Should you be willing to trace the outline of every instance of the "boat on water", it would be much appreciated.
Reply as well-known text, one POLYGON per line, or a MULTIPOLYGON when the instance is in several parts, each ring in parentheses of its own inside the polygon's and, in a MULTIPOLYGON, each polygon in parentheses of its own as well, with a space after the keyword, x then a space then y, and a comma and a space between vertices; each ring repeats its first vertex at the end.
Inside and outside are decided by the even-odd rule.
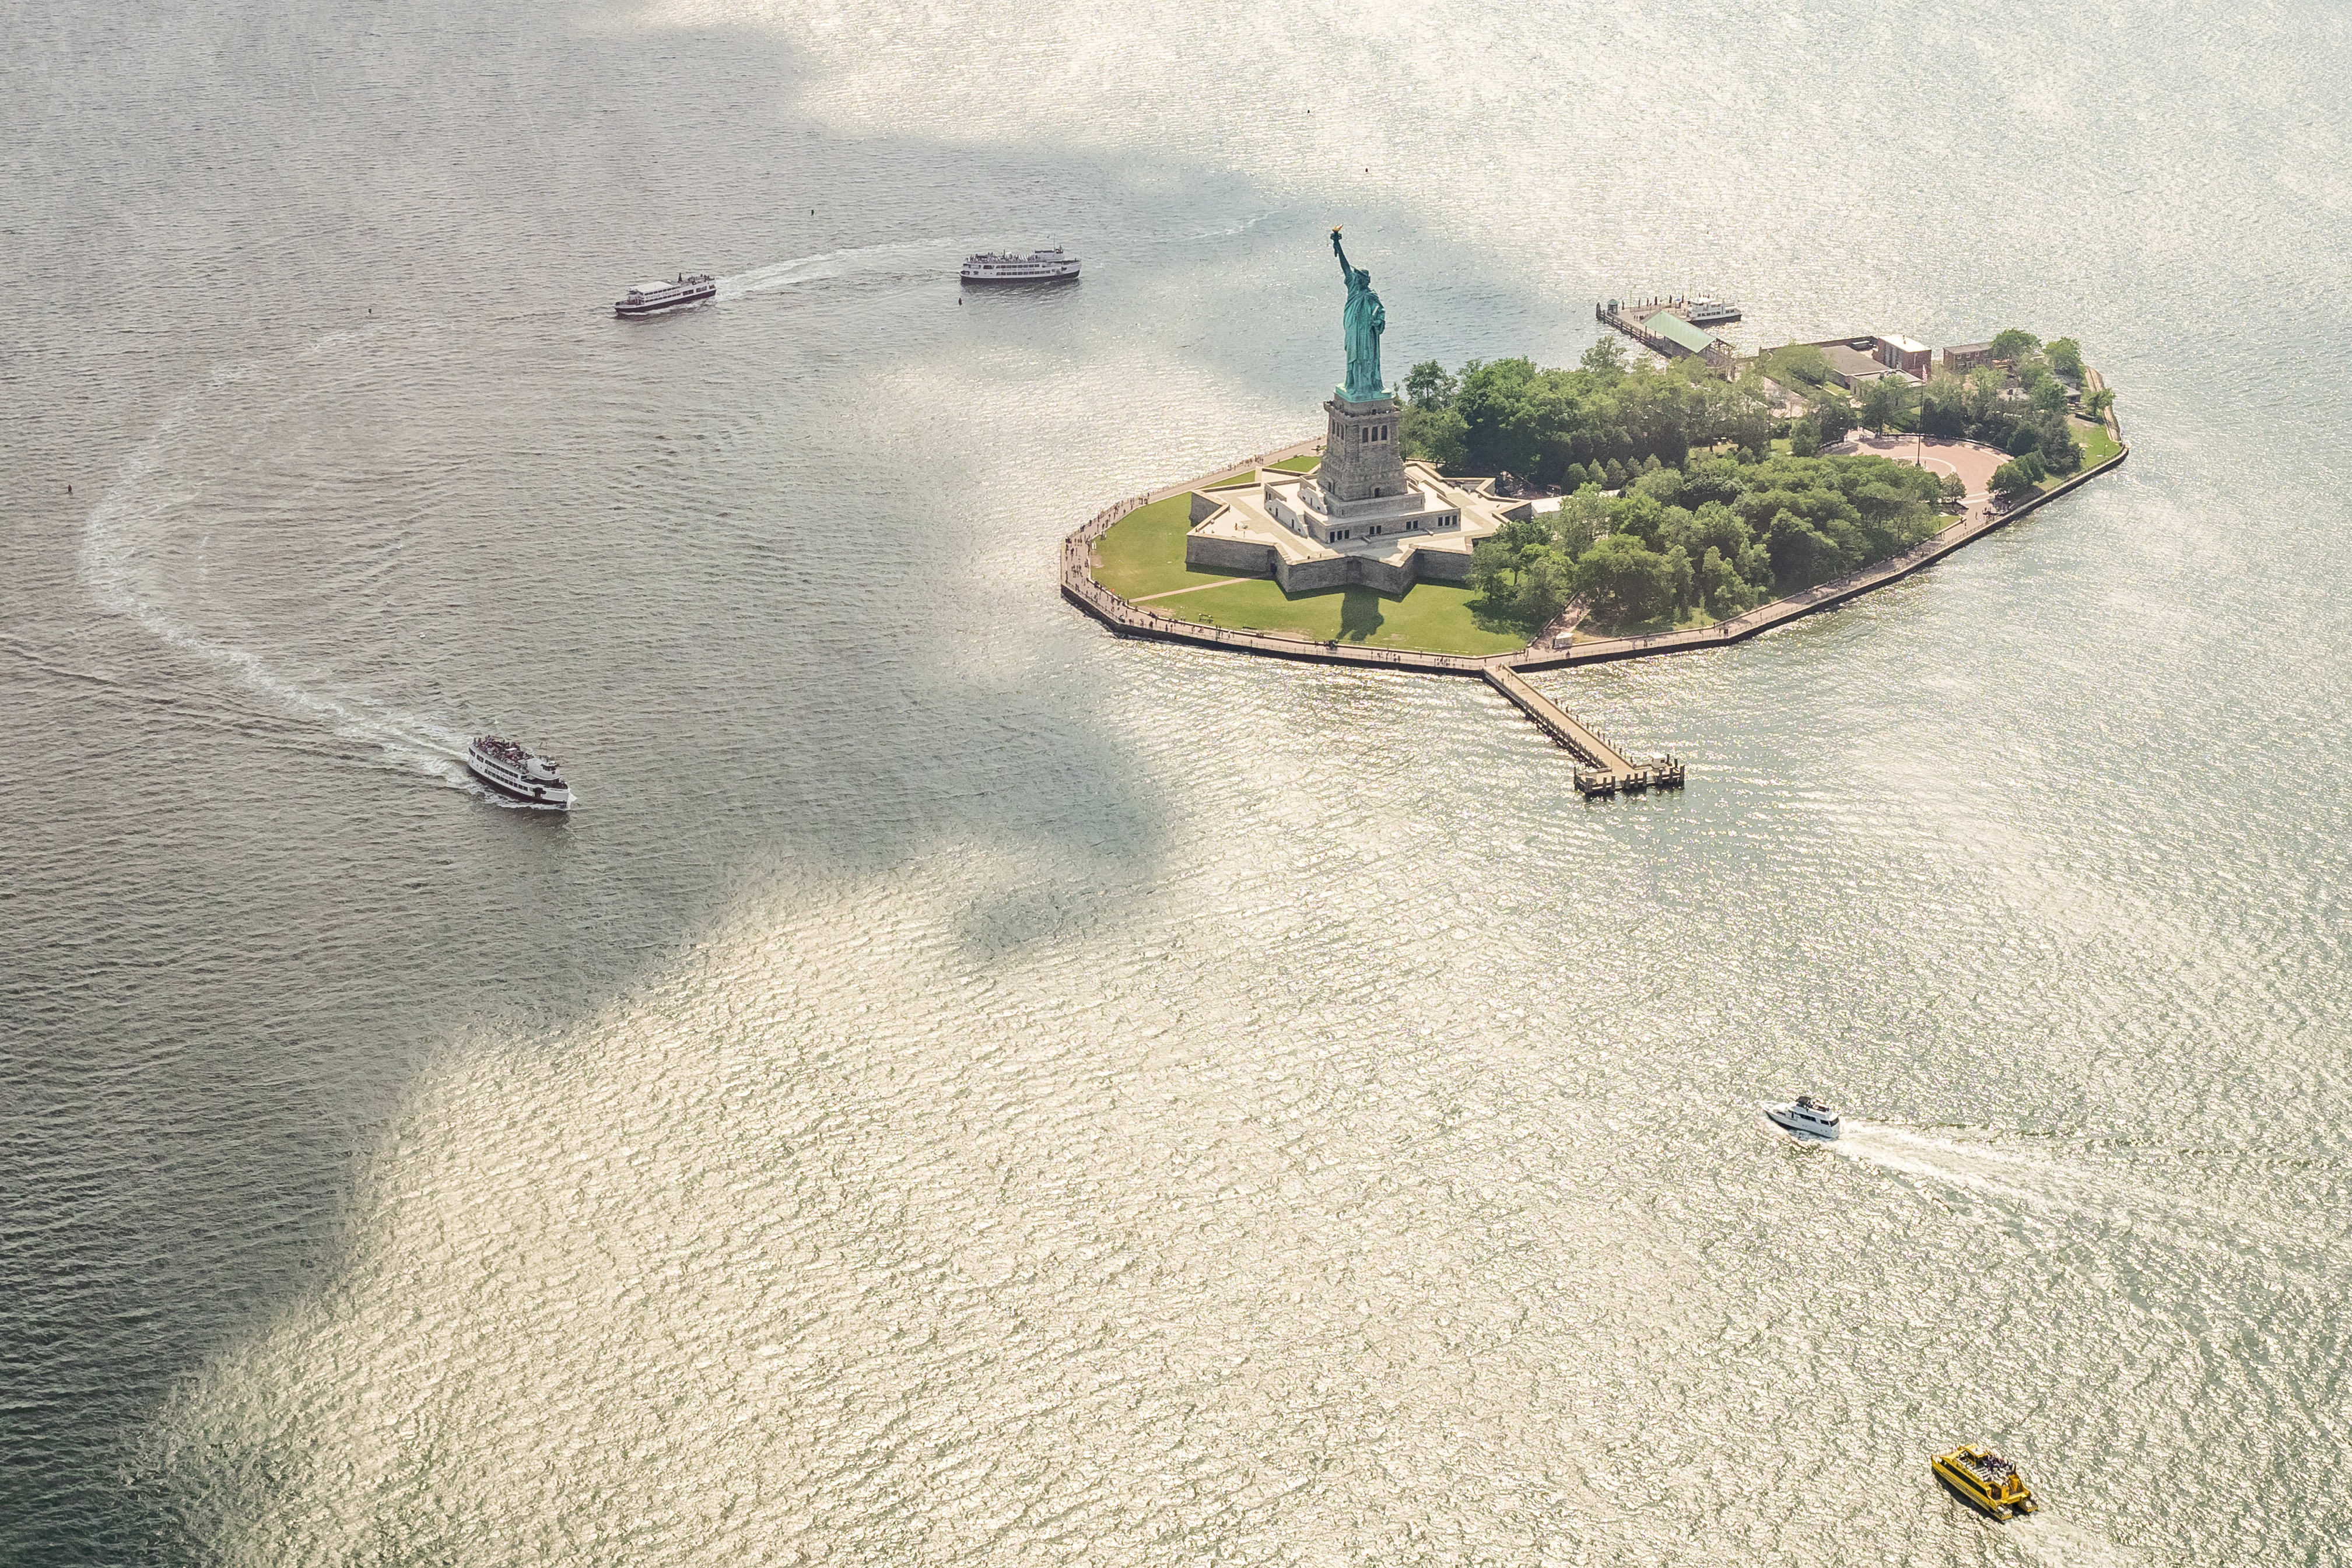
POLYGON ((1932 1472, 1950 1491, 1995 1520, 2003 1520, 2032 1513, 2037 1506, 2030 1488, 2013 1465, 1990 1448, 1966 1444, 1931 1458, 1932 1472))
POLYGON ((1020 256, 996 252, 979 253, 967 257, 962 264, 961 277, 962 282, 1024 282, 1046 281, 1077 277, 1081 267, 1077 257, 1066 256, 1060 246, 1020 256))
POLYGON ((1838 1113, 1826 1103, 1808 1094, 1801 1094, 1792 1102, 1765 1106, 1765 1113, 1769 1120, 1792 1134, 1822 1140, 1836 1140, 1840 1135, 1840 1118, 1838 1113))
POLYGON ((476 737, 467 747, 466 760, 468 770, 498 792, 527 803, 557 810, 568 810, 572 797, 555 760, 535 754, 518 743, 494 737, 476 737))
POLYGON ((1733 302, 1710 299, 1697 299, 1687 302, 1682 313, 1693 325, 1702 327, 1735 322, 1741 319, 1741 308, 1733 302))
POLYGON ((614 314, 623 318, 647 316, 714 298, 718 282, 711 274, 681 274, 669 282, 647 282, 631 288, 614 305, 614 314))

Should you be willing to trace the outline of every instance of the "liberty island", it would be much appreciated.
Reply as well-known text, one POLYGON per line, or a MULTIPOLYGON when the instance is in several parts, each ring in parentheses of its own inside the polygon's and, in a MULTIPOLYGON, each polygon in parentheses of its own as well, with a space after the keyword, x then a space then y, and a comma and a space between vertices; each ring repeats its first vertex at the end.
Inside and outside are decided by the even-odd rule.
MULTIPOLYGON (((1119 632, 1296 659, 1482 676, 1582 762, 1577 787, 1591 794, 1683 781, 1678 760, 1637 761, 1559 710, 1519 677, 1524 672, 1732 644, 1898 580, 2115 466, 2126 454, 2104 384, 2072 343, 2005 331, 1968 371, 1968 392, 1987 432, 2022 427, 2073 462, 2046 470, 2035 454, 2003 463, 2003 451, 1976 439, 1893 438, 1908 384, 1921 411, 1958 396, 1951 377, 1885 379, 1858 409, 1828 384, 1783 385, 1825 357, 1810 345, 1746 359, 1728 350, 1633 366, 1606 340, 1573 371, 1539 371, 1526 360, 1465 365, 1459 383, 1433 361, 1415 366, 1405 400, 1381 375, 1386 307, 1334 229, 1329 239, 1346 289, 1339 327, 1345 375, 1325 402, 1322 436, 1103 512, 1065 543, 1064 596, 1119 632), (1455 385, 1500 375, 1508 382, 1481 393, 1480 416, 1547 388, 1542 413, 1612 411, 1621 393, 1643 408, 1688 411, 1697 422, 1665 461, 1639 446, 1654 431, 1588 427, 1563 443, 1632 443, 1632 462, 1575 463, 1560 500, 1528 496, 1523 480, 1459 476, 1470 429, 1452 405, 1455 385)), ((1846 365, 1841 385, 1870 381, 1867 371, 1846 365)))

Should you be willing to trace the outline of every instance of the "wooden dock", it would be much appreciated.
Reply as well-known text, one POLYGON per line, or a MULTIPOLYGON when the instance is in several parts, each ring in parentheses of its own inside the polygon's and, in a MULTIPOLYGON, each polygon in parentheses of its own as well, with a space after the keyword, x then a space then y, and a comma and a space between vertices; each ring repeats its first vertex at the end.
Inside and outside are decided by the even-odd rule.
POLYGON ((1575 787, 1587 797, 1645 790, 1652 788, 1680 788, 1685 782, 1685 765, 1677 758, 1666 756, 1638 764, 1538 692, 1514 669, 1499 663, 1487 664, 1483 671, 1485 679, 1556 742, 1583 763, 1575 775, 1575 787))

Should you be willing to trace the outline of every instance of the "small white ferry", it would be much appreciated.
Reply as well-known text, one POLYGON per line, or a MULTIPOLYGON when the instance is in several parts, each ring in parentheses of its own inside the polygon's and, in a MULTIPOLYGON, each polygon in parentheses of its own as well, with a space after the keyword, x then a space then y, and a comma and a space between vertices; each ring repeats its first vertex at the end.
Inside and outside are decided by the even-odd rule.
POLYGON ((1840 1135, 1840 1118, 1837 1112, 1828 1104, 1810 1095, 1800 1095, 1793 1102, 1765 1106, 1765 1115, 1776 1124, 1798 1135, 1824 1140, 1836 1140, 1840 1135))
POLYGON ((1742 313, 1738 304, 1727 301, 1706 299, 1690 300, 1681 313, 1695 326, 1705 327, 1738 321, 1742 313))
POLYGON ((488 736, 473 738, 467 750, 467 766, 472 773, 499 792, 530 804, 567 810, 572 798, 555 761, 531 752, 518 743, 488 736))
POLYGON ((1059 246, 1022 256, 993 252, 975 254, 964 259, 961 277, 963 282, 1005 281, 1034 282, 1077 277, 1081 267, 1077 257, 1066 256, 1059 246))
POLYGON ((681 274, 670 282, 646 282, 630 289, 614 306, 615 316, 625 318, 646 316, 698 303, 716 297, 717 280, 711 274, 681 274))

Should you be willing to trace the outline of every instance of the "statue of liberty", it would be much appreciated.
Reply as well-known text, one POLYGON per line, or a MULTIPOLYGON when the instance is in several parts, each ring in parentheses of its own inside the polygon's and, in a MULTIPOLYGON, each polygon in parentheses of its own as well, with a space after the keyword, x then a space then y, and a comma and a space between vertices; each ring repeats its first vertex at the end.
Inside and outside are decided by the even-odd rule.
POLYGON ((1338 394, 1351 403, 1379 401, 1388 395, 1381 380, 1380 363, 1380 340, 1385 327, 1384 306, 1370 287, 1368 270, 1350 268, 1341 244, 1339 228, 1331 230, 1333 247, 1349 290, 1343 316, 1348 380, 1338 394))

